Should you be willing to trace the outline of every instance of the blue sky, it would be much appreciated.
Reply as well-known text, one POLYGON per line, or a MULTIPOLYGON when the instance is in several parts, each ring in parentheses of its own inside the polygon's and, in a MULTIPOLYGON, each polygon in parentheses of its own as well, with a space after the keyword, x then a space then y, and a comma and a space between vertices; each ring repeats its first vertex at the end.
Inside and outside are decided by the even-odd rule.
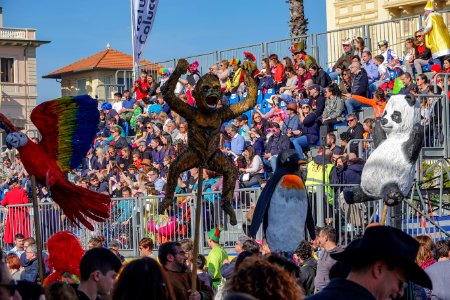
MULTIPOLYGON (((60 97, 60 84, 52 79, 42 79, 41 77, 66 65, 105 49, 108 42, 113 49, 131 54, 130 4, 129 0, 86 0, 68 1, 46 0, 33 1, 29 0, 1 0, 0 4, 3 8, 3 27, 33 28, 38 30, 37 39, 52 41, 38 48, 37 56, 38 80, 38 102, 60 97)), ((289 5, 283 0, 229 0, 225 1, 211 0, 160 0, 155 22, 143 58, 153 61, 162 61, 168 59, 235 47, 289 37, 289 5)), ((305 0, 306 15, 309 20, 309 33, 326 32, 325 0, 305 0)))

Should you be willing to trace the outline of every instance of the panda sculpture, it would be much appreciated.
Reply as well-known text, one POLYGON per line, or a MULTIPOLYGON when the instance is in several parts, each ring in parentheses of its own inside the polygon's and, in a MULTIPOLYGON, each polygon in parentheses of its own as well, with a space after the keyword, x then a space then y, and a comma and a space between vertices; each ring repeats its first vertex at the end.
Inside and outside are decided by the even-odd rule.
POLYGON ((413 184, 415 172, 415 165, 421 150, 423 143, 424 130, 420 123, 420 109, 419 102, 411 95, 395 95, 387 98, 387 103, 382 117, 377 119, 372 133, 374 142, 375 149, 369 157, 362 172, 361 183, 359 187, 344 191, 344 197, 347 203, 356 203, 374 200, 383 199, 387 205, 392 206, 400 203, 408 194, 413 184))

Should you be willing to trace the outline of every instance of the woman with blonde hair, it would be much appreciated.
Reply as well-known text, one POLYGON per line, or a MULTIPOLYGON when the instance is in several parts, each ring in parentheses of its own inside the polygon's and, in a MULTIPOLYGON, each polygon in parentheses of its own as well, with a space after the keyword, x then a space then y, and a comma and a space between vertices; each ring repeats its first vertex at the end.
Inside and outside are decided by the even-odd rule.
POLYGON ((434 244, 432 240, 429 236, 425 235, 421 235, 414 238, 419 242, 419 248, 416 259, 416 263, 424 270, 436 262, 433 257, 433 254, 434 244))
POLYGON ((106 154, 104 149, 100 146, 98 146, 95 150, 95 152, 96 160, 95 160, 93 165, 93 169, 97 170, 101 170, 106 168, 107 162, 106 154))

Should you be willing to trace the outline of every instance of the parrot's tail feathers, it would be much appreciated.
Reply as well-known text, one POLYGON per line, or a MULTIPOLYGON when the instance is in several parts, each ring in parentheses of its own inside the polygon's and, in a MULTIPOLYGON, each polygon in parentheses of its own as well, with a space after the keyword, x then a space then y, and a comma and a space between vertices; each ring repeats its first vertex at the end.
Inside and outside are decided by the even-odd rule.
POLYGON ((68 219, 78 226, 82 224, 90 230, 94 230, 93 223, 92 221, 103 222, 109 217, 110 205, 111 200, 109 196, 91 191, 82 187, 78 187, 66 180, 60 180, 58 183, 50 187, 51 194, 53 199, 61 208, 68 219))

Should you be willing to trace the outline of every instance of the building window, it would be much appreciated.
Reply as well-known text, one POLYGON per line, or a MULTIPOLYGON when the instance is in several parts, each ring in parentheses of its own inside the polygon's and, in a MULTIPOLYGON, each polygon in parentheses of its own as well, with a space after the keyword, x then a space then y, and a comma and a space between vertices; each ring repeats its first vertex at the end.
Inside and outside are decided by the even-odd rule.
POLYGON ((86 81, 86 79, 78 79, 77 82, 77 95, 82 95, 87 94, 86 81))
POLYGON ((2 58, 0 59, 1 69, 1 82, 8 82, 13 83, 14 81, 14 59, 12 58, 2 58))

